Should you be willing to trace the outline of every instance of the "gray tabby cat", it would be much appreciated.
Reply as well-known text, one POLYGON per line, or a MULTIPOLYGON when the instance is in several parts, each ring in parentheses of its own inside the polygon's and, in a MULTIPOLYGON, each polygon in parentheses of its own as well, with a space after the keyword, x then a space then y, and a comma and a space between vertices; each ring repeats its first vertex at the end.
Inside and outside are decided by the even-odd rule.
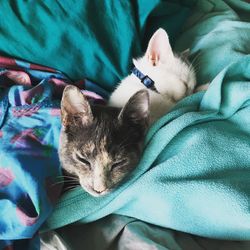
POLYGON ((122 109, 95 105, 91 106, 80 90, 74 86, 67 86, 64 91, 61 103, 61 107, 62 127, 60 139, 59 156, 62 167, 69 174, 78 178, 82 188, 92 195, 97 196, 103 195, 109 192, 119 183, 134 169, 138 162, 142 151, 144 136, 148 127, 149 115, 149 98, 147 90, 141 90, 133 95, 122 109))

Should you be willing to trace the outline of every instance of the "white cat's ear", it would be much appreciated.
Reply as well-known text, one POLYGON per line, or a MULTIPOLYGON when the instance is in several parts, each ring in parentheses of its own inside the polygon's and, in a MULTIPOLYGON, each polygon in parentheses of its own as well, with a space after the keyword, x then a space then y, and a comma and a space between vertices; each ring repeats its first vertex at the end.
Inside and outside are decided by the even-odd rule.
POLYGON ((86 98, 82 92, 76 87, 72 85, 69 85, 65 87, 62 98, 61 103, 61 113, 62 123, 64 127, 67 127, 71 125, 86 125, 90 124, 93 120, 93 117, 91 109, 87 99, 86 98))
POLYGON ((159 28, 153 35, 150 40, 148 46, 146 53, 146 57, 150 62, 151 64, 155 66, 160 62, 164 63, 170 60, 174 57, 173 52, 171 46, 169 42, 168 36, 165 30, 161 28, 159 28))
POLYGON ((135 125, 139 125, 142 129, 147 127, 148 126, 149 118, 149 95, 147 90, 141 90, 137 92, 128 100, 128 101, 124 107, 121 111, 118 117, 119 121, 126 124, 135 125))

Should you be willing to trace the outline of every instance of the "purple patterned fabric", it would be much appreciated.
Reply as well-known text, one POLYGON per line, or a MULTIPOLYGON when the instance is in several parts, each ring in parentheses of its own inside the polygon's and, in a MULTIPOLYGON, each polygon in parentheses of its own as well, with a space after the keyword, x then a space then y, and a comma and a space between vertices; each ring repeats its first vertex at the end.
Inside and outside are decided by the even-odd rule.
MULTIPOLYGON (((64 87, 68 84, 73 84, 67 77, 60 72, 53 69, 16 60, 10 58, 0 57, 0 169, 0 249, 39 249, 39 240, 37 240, 37 233, 41 225, 46 219, 52 211, 53 207, 59 196, 61 188, 58 177, 61 173, 57 152, 60 129, 61 124, 60 117, 60 100, 64 87)), ((86 81, 91 88, 92 91, 96 84, 83 80, 75 83, 93 103, 105 103, 105 101, 98 92, 106 93, 100 87, 96 87, 97 93, 86 89, 86 81)))

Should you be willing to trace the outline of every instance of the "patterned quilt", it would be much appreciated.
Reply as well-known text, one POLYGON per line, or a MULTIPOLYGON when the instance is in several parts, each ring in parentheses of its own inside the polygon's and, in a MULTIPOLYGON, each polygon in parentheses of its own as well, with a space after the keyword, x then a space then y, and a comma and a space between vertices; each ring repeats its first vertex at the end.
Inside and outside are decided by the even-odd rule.
MULTIPOLYGON (((96 86, 92 82, 85 80, 74 83, 63 74, 53 69, 5 57, 0 57, 0 219, 0 249, 10 249, 11 244, 20 249, 35 249, 35 245, 29 241, 18 241, 12 242, 13 239, 17 240, 21 239, 32 238, 36 233, 38 229, 52 211, 54 205, 57 200, 60 193, 62 181, 60 177, 61 173, 57 152, 60 129, 60 98, 64 87, 68 84, 74 84, 83 89, 90 89, 83 91, 88 98, 93 102, 103 103, 104 99, 99 94, 105 95, 105 91, 96 86), (95 90, 95 93, 89 90, 95 90)), ((39 243, 37 237, 34 237, 32 242, 39 243)))

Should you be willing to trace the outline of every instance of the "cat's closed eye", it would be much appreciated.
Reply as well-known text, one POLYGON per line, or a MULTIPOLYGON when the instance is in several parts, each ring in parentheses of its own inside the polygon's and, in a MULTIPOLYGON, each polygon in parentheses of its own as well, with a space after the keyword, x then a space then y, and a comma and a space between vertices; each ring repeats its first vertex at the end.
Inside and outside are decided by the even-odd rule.
POLYGON ((90 171, 91 169, 91 164, 86 158, 81 155, 77 153, 76 152, 75 156, 77 160, 85 165, 89 168, 90 171))
POLYGON ((114 163, 113 163, 111 167, 111 171, 112 171, 123 166, 127 163, 127 160, 125 159, 123 160, 118 161, 114 163))
POLYGON ((104 195, 110 192, 121 183, 123 179, 131 173, 136 166, 142 152, 144 137, 147 129, 149 116, 149 95, 147 90, 141 90, 134 94, 123 108, 113 108, 108 106, 90 105, 87 99, 77 87, 70 85, 65 88, 61 102, 62 128, 60 138, 60 146, 59 151, 60 161, 65 172, 79 179, 79 183, 85 191, 94 196, 99 196, 104 195))

